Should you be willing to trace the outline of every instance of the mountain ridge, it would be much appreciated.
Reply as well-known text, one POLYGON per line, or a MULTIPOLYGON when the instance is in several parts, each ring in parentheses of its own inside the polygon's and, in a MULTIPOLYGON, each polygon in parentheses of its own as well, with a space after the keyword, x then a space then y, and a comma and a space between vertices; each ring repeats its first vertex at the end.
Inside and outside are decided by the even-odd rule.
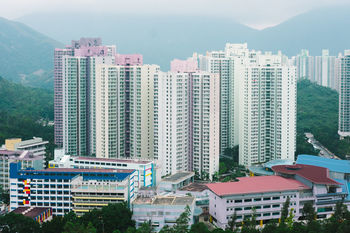
POLYGON ((62 44, 38 32, 22 23, 5 19, 0 17, 0 75, 12 81, 26 85, 47 88, 53 86, 53 48, 62 46, 62 44), (50 59, 42 59, 48 57, 50 59))
POLYGON ((321 8, 298 15, 278 25, 261 30, 254 29, 226 18, 217 18, 201 16, 176 16, 128 15, 69 13, 33 14, 18 18, 18 22, 7 20, 7 30, 3 30, 4 26, 4 19, 0 17, 0 54, 6 54, 0 57, 0 75, 22 84, 53 89, 53 52, 55 47, 63 48, 65 44, 69 44, 72 39, 78 39, 82 37, 101 37, 104 44, 116 44, 118 53, 138 53, 143 54, 145 63, 152 64, 159 64, 162 70, 168 70, 170 61, 175 58, 184 59, 190 56, 195 52, 203 53, 207 51, 224 49, 225 43, 240 43, 247 42, 250 49, 275 52, 281 50, 285 55, 292 56, 298 54, 301 49, 309 49, 311 56, 320 55, 322 49, 330 49, 330 54, 335 55, 350 47, 350 33, 347 29, 347 24, 350 20, 349 7, 334 7, 332 8, 321 8), (25 25, 30 25, 27 29, 25 25))

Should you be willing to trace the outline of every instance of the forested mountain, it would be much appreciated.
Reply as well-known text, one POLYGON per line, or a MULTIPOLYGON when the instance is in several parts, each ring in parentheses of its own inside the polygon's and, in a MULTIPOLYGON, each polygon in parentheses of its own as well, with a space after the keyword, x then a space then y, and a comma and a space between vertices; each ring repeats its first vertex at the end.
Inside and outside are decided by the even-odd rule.
POLYGON ((48 149, 51 154, 53 151, 53 126, 45 126, 44 121, 53 120, 53 91, 43 89, 27 87, 21 86, 23 85, 13 83, 0 77, 0 144, 3 144, 6 138, 17 137, 24 139, 29 139, 34 136, 41 137, 45 140, 50 142, 48 149))
POLYGON ((5 77, 5 78, 22 84, 35 87, 41 87, 53 89, 53 60, 54 48, 62 46, 59 42, 55 41, 23 24, 18 22, 8 20, 0 17, 0 76, 5 77))
POLYGON ((298 82, 297 93, 297 154, 308 153, 314 153, 312 146, 304 141, 304 132, 310 132, 314 134, 315 138, 332 152, 343 158, 346 154, 350 154, 350 140, 339 140, 338 129, 338 108, 339 96, 337 92, 331 89, 312 83, 308 80, 301 80, 298 82))

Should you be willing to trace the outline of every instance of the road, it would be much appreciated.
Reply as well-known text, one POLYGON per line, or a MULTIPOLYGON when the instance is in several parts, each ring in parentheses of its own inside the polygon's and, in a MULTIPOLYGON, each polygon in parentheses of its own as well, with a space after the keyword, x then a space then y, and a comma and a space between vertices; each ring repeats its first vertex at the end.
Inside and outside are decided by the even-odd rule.
POLYGON ((311 133, 305 133, 305 135, 308 139, 308 143, 312 144, 314 148, 320 150, 319 155, 319 156, 327 158, 338 159, 340 160, 340 158, 336 156, 336 155, 331 152, 318 141, 315 139, 313 134, 311 133))

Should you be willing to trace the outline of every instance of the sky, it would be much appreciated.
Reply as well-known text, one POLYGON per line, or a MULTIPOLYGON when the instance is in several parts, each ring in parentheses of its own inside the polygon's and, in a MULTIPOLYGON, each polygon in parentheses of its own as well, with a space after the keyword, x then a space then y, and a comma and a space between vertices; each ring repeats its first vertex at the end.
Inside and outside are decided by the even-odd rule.
POLYGON ((341 5, 350 5, 350 0, 0 0, 0 16, 10 19, 15 19, 26 15, 39 13, 62 12, 68 11, 72 12, 111 13, 118 13, 154 15, 203 15, 213 17, 223 17, 235 20, 248 26, 258 29, 274 26, 292 17, 319 7, 323 7, 341 5))

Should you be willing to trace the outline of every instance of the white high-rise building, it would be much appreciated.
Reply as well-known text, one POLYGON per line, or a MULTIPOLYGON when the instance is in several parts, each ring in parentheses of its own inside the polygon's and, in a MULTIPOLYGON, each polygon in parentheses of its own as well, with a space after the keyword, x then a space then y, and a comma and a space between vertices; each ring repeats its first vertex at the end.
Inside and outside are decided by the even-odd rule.
POLYGON ((251 53, 243 64, 239 67, 241 75, 239 75, 240 90, 239 97, 239 116, 239 163, 243 165, 249 166, 253 164, 264 162, 275 159, 287 159, 294 160, 294 156, 296 139, 296 70, 295 66, 290 65, 288 59, 281 54, 275 55, 269 54, 251 53))
MULTIPOLYGON (((84 53, 77 50, 75 56, 63 56, 62 68, 63 72, 62 71, 63 115, 63 147, 66 154, 75 155, 91 155, 96 153, 95 143, 96 139, 95 132, 95 127, 96 123, 95 116, 95 70, 97 64, 114 64, 114 56, 99 56, 99 53, 95 54, 85 54, 85 56, 78 56, 79 52, 83 54, 84 53)), ((97 48, 95 49, 100 49, 101 51, 108 50, 107 47, 97 48)))
POLYGON ((200 70, 220 75, 220 88, 221 92, 220 103, 220 152, 223 153, 226 148, 231 148, 236 145, 238 145, 238 112, 236 111, 237 107, 236 108, 238 98, 236 97, 238 92, 235 75, 236 73, 236 65, 241 63, 241 59, 247 56, 249 51, 247 47, 247 43, 241 44, 231 44, 227 43, 224 51, 217 51, 207 52, 206 56, 199 55, 198 57, 200 70))
POLYGON ((116 158, 123 157, 129 153, 128 157, 153 159, 153 120, 154 110, 153 103, 154 81, 153 83, 154 76, 159 70, 159 66, 155 65, 133 65, 129 66, 111 65, 97 65, 96 86, 96 136, 98 139, 96 142, 96 156, 100 158, 116 158))
POLYGON ((329 54, 329 50, 323 48, 322 52, 322 56, 316 56, 315 59, 315 69, 314 73, 315 75, 314 80, 320 85, 331 88, 337 90, 338 82, 338 73, 336 70, 337 65, 336 67, 337 58, 334 56, 330 56, 329 54))
POLYGON ((218 75, 206 72, 192 71, 194 66, 188 65, 181 66, 181 61, 176 61, 178 65, 172 63, 176 69, 166 73, 161 72, 155 76, 155 94, 154 98, 155 102, 154 110, 155 108, 154 155, 155 159, 159 160, 162 165, 162 175, 173 174, 179 171, 186 171, 191 170, 196 171, 201 175, 208 175, 209 179, 218 170, 219 162, 220 144, 219 146, 220 130, 219 122, 220 116, 220 84, 218 75))
POLYGON ((340 139, 343 139, 350 136, 350 50, 345 50, 344 55, 340 60, 341 61, 340 70, 339 96, 339 119, 338 134, 340 135, 340 139))
POLYGON ((188 115, 188 106, 189 102, 188 97, 188 74, 184 73, 167 73, 161 72, 155 76, 155 105, 154 107, 155 111, 154 120, 155 118, 154 133, 154 158, 159 161, 162 167, 162 175, 173 174, 179 171, 186 171, 189 169, 188 164, 189 159, 188 154, 189 141, 188 132, 189 128, 188 115))
POLYGON ((296 72, 297 80, 302 79, 308 79, 311 81, 315 81, 314 78, 314 57, 309 55, 309 51, 305 49, 303 49, 300 54, 299 54, 295 57, 292 58, 295 59, 295 65, 297 70, 296 72))

